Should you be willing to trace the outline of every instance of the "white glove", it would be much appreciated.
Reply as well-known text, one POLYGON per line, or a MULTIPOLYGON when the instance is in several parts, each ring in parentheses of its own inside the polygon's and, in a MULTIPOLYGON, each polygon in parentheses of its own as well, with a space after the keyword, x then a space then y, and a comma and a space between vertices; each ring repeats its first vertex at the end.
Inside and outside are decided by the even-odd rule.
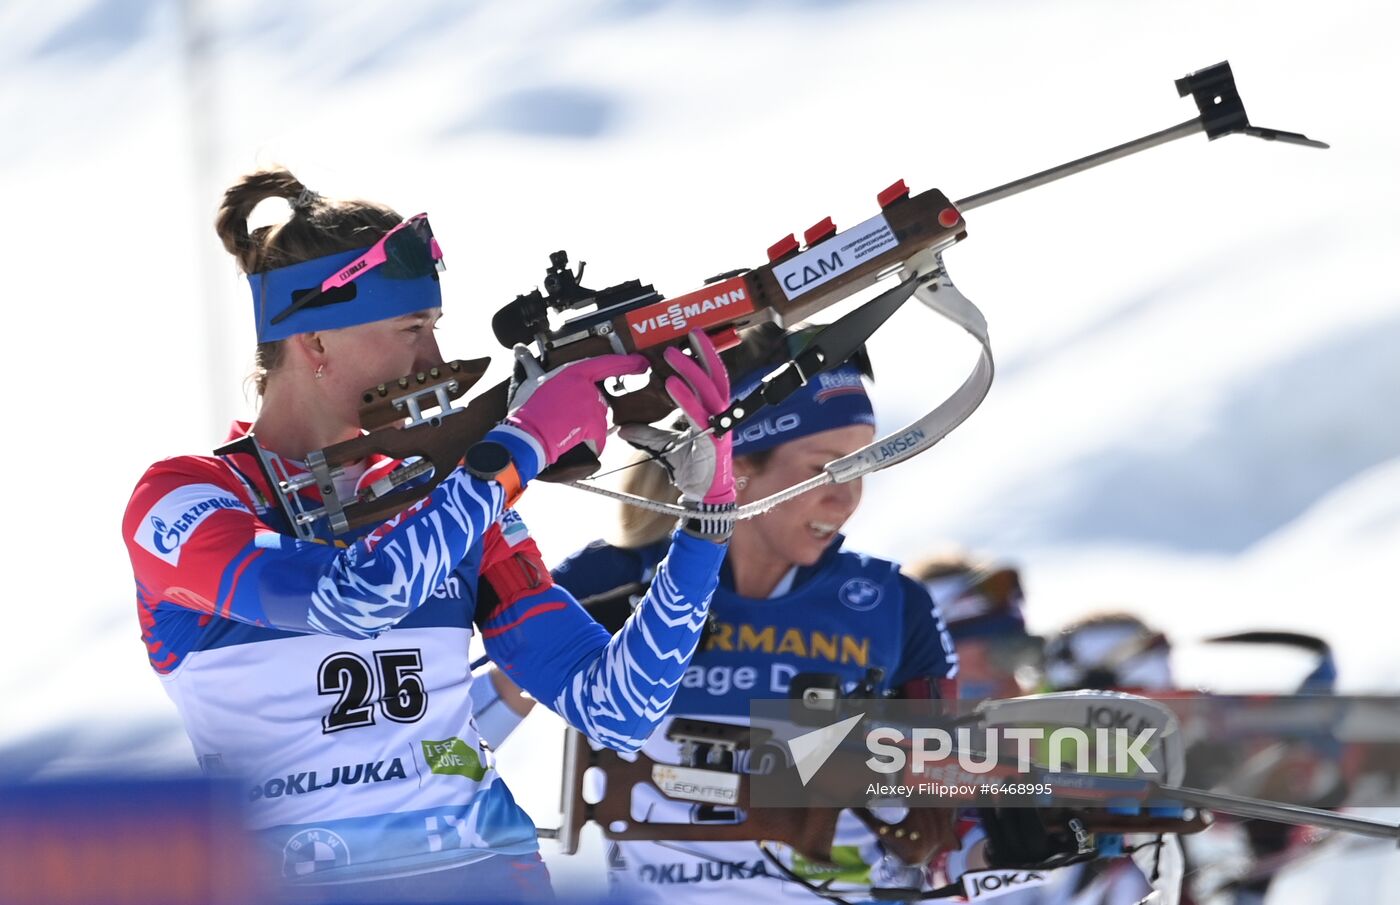
POLYGON ((622 425, 618 435, 636 447, 652 453, 666 467, 684 502, 709 506, 731 506, 735 500, 730 436, 701 435, 708 427, 708 417, 723 410, 729 403, 728 376, 711 341, 699 330, 690 337, 696 360, 685 357, 676 347, 666 349, 665 358, 677 375, 666 380, 666 389, 684 414, 689 429, 681 433, 645 424, 622 425))

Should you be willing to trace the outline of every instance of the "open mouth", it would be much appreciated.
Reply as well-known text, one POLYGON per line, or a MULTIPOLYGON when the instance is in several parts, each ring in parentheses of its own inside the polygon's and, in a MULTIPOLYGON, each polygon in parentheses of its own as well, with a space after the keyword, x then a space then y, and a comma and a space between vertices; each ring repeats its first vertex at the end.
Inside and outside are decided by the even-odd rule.
POLYGON ((814 521, 807 523, 807 527, 812 536, 819 540, 825 541, 830 539, 836 532, 840 526, 814 521))

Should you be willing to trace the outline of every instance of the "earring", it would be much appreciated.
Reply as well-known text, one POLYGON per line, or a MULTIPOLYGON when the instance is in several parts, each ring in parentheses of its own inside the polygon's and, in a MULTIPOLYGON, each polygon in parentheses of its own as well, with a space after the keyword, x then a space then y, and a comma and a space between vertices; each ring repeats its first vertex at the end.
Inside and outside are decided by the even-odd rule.
POLYGON ((736 490, 743 490, 747 485, 749 480, 747 476, 737 476, 735 479, 735 486, 736 490))
POLYGON ((314 378, 318 380, 323 379, 324 375, 324 364, 319 364, 314 374, 314 378))

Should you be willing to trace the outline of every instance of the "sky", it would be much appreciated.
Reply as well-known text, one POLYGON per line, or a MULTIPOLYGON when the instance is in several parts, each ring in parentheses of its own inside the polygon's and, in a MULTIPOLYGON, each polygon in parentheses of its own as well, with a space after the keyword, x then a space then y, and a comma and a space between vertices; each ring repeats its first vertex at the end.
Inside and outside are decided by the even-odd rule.
MULTIPOLYGON (((1329 151, 1198 135, 969 213, 969 238, 945 256, 954 280, 988 317, 999 374, 983 408, 932 452, 866 481, 864 506, 847 528, 851 547, 899 560, 957 543, 1021 565, 1037 631, 1105 607, 1130 609, 1177 638, 1182 682, 1242 690, 1286 691, 1288 672, 1206 661, 1192 643, 1212 633, 1257 626, 1319 633, 1339 650, 1344 689, 1400 687, 1391 574, 1400 533, 1400 293, 1391 274, 1400 199, 1395 6, 1382 2, 1159 2, 972 0, 590 0, 517 4, 120 0, 0 4, 0 193, 11 328, 2 335, 11 388, 37 403, 11 421, 10 486, 11 624, 25 640, 0 665, 3 687, 30 689, 0 705, 0 756, 37 773, 81 773, 120 757, 163 771, 191 760, 172 708, 143 660, 119 518, 138 475, 162 456, 208 451, 253 406, 244 386, 254 345, 246 287, 211 230, 218 194, 245 171, 280 162, 324 195, 381 199, 406 214, 429 210, 448 261, 440 345, 449 357, 493 356, 487 385, 506 370, 487 325, 496 308, 538 284, 550 252, 564 247, 597 284, 639 278, 677 296, 717 271, 761 264, 766 246, 829 215, 843 228, 874 214, 876 192, 897 179, 959 197, 1194 117, 1171 80, 1228 57, 1252 122, 1330 141, 1329 151)), ((892 431, 931 408, 959 384, 977 349, 957 328, 911 306, 871 342, 880 430, 892 431)), ((611 503, 555 486, 533 489, 520 508, 549 559, 563 558, 616 518, 611 503)), ((503 751, 541 824, 551 821, 551 749, 560 727, 541 714, 503 751)))

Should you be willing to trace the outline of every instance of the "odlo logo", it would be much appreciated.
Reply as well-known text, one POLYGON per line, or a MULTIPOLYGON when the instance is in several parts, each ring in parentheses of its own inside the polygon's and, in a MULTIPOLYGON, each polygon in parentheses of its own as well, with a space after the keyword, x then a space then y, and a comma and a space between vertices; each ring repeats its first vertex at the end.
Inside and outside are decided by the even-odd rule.
POLYGON ((741 443, 751 443, 760 441, 768 437, 774 437, 796 429, 801 425, 801 415, 790 413, 779 416, 775 419, 766 419, 742 426, 736 434, 736 442, 741 443))

